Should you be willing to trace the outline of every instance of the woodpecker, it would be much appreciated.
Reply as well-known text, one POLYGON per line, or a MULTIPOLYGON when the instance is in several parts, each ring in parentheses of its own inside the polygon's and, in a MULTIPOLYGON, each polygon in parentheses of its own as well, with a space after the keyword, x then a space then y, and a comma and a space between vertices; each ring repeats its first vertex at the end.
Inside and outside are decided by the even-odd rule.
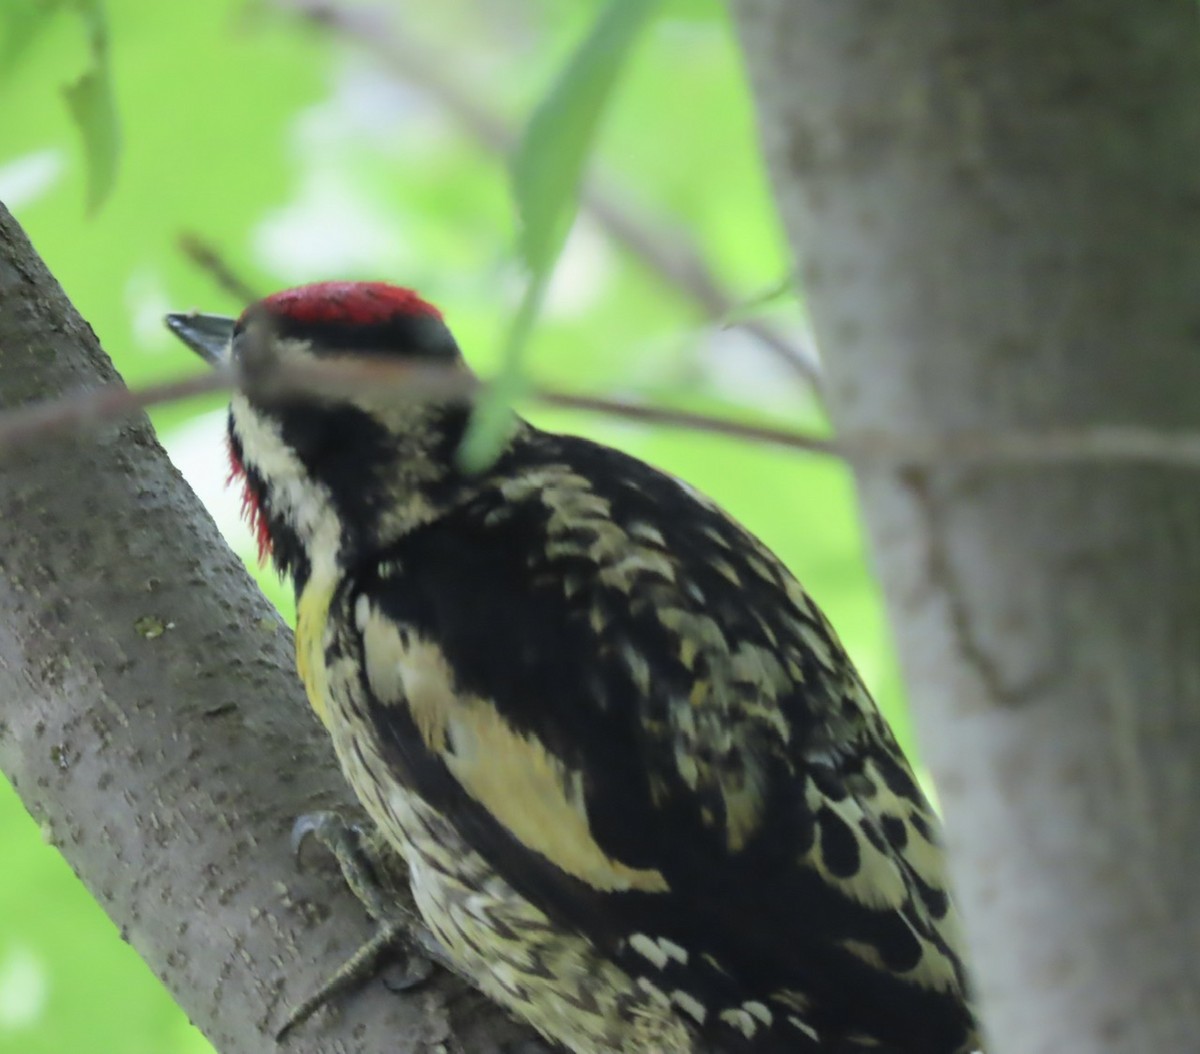
POLYGON ((385 840, 403 855, 421 917, 455 968, 545 1036, 580 1054, 698 1054, 702 1051, 965 1054, 978 1046, 936 819, 896 741, 823 614, 779 560, 747 530, 694 488, 621 452, 579 437, 544 432, 516 417, 492 466, 469 474, 456 457, 473 409, 469 383, 403 398, 393 384, 295 385, 285 378, 308 366, 437 370, 468 383, 471 375, 440 312, 411 290, 382 283, 323 282, 282 291, 249 306, 237 321, 195 314, 169 316, 169 326, 205 358, 230 360, 239 378, 227 418, 230 460, 263 554, 296 586, 298 667, 313 708, 329 732, 348 782, 385 840))

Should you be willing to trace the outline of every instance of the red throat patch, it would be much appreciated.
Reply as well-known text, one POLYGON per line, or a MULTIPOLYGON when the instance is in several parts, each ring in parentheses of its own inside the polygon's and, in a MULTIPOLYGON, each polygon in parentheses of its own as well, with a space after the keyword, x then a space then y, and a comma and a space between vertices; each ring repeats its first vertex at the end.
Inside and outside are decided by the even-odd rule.
POLYGON ((265 516, 258 496, 251 487, 245 467, 234 446, 231 437, 227 436, 227 446, 230 466, 226 481, 227 486, 239 481, 242 486, 242 505, 241 512, 243 519, 249 527, 257 545, 259 565, 264 565, 272 554, 272 545, 265 516))

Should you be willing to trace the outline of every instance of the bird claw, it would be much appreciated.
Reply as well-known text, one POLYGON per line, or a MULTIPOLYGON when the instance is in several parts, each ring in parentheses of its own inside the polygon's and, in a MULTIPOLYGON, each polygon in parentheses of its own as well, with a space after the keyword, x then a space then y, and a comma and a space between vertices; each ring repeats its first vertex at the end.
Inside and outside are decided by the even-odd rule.
POLYGON ((337 857, 337 847, 352 831, 356 836, 361 837, 361 829, 357 825, 346 823, 335 811, 323 810, 300 815, 294 822, 290 835, 290 847, 294 856, 302 863, 302 850, 309 837, 316 837, 321 844, 337 857))
POLYGON ((382 983, 392 993, 399 994, 417 989, 423 985, 432 977, 434 970, 434 959, 420 951, 409 955, 403 970, 397 974, 389 974, 381 977, 382 983))
POLYGON ((290 837, 291 847, 300 867, 302 851, 309 838, 314 838, 335 857, 347 884, 368 913, 378 923, 377 932, 315 992, 293 1008, 276 1034, 277 1042, 337 995, 376 975, 380 959, 386 954, 402 950, 408 954, 402 977, 384 984, 392 992, 410 991, 427 981, 433 972, 434 960, 447 961, 446 954, 416 916, 395 901, 396 889, 380 879, 388 870, 378 856, 379 849, 361 827, 347 822, 334 811, 322 811, 300 816, 293 825, 290 837))

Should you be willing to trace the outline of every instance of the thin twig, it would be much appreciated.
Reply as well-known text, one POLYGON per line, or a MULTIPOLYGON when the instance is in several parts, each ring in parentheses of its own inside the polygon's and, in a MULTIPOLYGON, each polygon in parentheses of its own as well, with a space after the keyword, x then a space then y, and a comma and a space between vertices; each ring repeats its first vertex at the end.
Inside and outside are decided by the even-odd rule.
POLYGON ((185 232, 178 237, 178 246, 186 257, 211 276, 219 287, 241 304, 249 304, 258 299, 259 295, 241 278, 212 244, 198 235, 191 232, 185 232))
MULTIPOLYGON (((1135 426, 1102 426, 1021 431, 959 431, 943 434, 890 434, 878 431, 844 434, 838 439, 665 407, 537 388, 528 393, 531 400, 546 405, 773 445, 862 464, 927 467, 982 465, 1041 467, 1063 465, 1135 463, 1200 469, 1200 431, 1167 431, 1135 426)), ((256 392, 283 395, 308 393, 322 397, 364 394, 414 401, 463 397, 477 398, 487 387, 467 371, 370 359, 347 361, 322 360, 293 364, 269 377, 250 380, 256 392)), ((115 384, 0 413, 0 450, 127 416, 147 407, 232 387, 235 379, 231 371, 224 370, 134 390, 115 384)))
POLYGON ((153 406, 179 401, 190 397, 230 389, 233 385, 233 374, 229 371, 220 370, 131 390, 121 383, 76 391, 54 399, 18 406, 0 411, 0 451, 91 427, 129 416, 153 406))
POLYGON ((1169 431, 1133 426, 1095 426, 1086 428, 1015 431, 960 430, 941 434, 891 433, 876 430, 844 433, 836 439, 765 425, 741 422, 685 410, 540 389, 531 393, 534 400, 549 405, 771 445, 837 458, 851 463, 884 465, 897 468, 990 465, 1014 467, 1092 464, 1141 463, 1200 470, 1200 431, 1169 431))
MULTIPOLYGON (((811 342, 796 342, 762 319, 735 319, 739 301, 725 289, 690 236, 677 225, 633 205, 628 196, 617 191, 610 182, 589 178, 583 188, 582 205, 611 237, 669 285, 690 298, 711 322, 742 329, 778 356, 820 397, 822 375, 819 359, 811 342)), ((501 114, 483 102, 484 92, 471 90, 453 74, 454 65, 439 50, 405 35, 384 9, 346 6, 326 0, 274 0, 275 5, 335 32, 375 55, 400 77, 426 92, 484 148, 501 155, 509 155, 518 143, 518 132, 501 114)))
POLYGON ((841 456, 839 445, 832 439, 772 426, 739 421, 707 414, 634 401, 618 400, 535 387, 529 394, 532 400, 549 406, 665 427, 682 429, 828 456, 841 456))

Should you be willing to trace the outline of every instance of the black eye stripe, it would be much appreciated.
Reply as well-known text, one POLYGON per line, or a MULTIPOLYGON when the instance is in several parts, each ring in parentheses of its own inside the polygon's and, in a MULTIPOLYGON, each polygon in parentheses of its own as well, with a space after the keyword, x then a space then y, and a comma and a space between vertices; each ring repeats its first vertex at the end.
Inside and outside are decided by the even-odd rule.
POLYGON ((235 342, 245 333, 247 321, 260 317, 271 325, 277 338, 309 341, 315 355, 343 354, 347 352, 385 357, 409 357, 451 362, 458 360, 461 355, 458 345, 443 321, 435 315, 398 313, 388 318, 373 322, 339 321, 309 321, 267 311, 260 305, 254 305, 237 320, 232 331, 232 338, 235 342))
POLYGON ((460 355, 457 344, 445 324, 432 316, 400 316, 373 324, 332 322, 312 323, 276 316, 273 321, 281 338, 310 340, 317 355, 351 351, 363 354, 387 356, 395 355, 455 361, 460 355))

